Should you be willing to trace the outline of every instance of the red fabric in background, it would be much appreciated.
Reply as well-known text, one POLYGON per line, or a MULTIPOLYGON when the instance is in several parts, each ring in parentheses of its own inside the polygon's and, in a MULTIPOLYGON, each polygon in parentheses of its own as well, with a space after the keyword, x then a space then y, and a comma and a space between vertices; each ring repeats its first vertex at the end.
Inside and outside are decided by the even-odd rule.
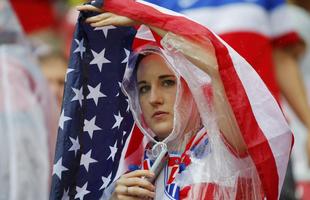
POLYGON ((233 48, 242 56, 246 59, 248 63, 252 65, 252 66, 262 79, 265 83, 277 101, 279 102, 280 96, 280 90, 277 85, 276 80, 273 63, 272 52, 272 44, 269 38, 257 33, 251 32, 253 33, 245 32, 233 32, 235 33, 220 34, 220 37, 225 41, 233 48))
POLYGON ((302 38, 297 34, 299 33, 294 32, 290 32, 292 33, 282 35, 273 39, 273 45, 279 48, 284 48, 288 46, 297 44, 299 42, 304 42, 302 38))
POLYGON ((298 195, 301 200, 309 200, 310 198, 310 182, 306 181, 301 181, 297 183, 297 191, 298 195))
POLYGON ((47 28, 55 24, 56 19, 55 15, 51 1, 47 0, 10 0, 11 3, 19 19, 25 32, 29 34, 33 32, 38 31, 41 29, 47 28))

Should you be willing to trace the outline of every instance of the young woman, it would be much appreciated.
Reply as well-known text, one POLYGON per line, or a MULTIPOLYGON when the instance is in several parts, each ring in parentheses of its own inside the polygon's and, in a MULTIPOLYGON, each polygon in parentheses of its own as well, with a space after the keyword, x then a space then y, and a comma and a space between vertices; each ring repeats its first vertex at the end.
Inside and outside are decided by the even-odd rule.
MULTIPOLYGON (((206 40, 203 46, 194 42, 155 27, 148 27, 163 37, 161 45, 147 44, 139 47, 131 56, 131 60, 126 70, 123 82, 123 90, 127 94, 133 115, 138 126, 150 142, 145 149, 144 158, 141 159, 141 170, 137 170, 124 174, 113 184, 106 191, 103 199, 183 199, 240 199, 255 200, 264 198, 264 191, 254 163, 248 155, 248 150, 242 137, 231 107, 228 102, 220 75, 214 48, 210 41, 206 40), (167 151, 168 153, 167 163, 161 160, 165 165, 158 173, 154 173, 149 170, 161 155, 167 151)), ((87 10, 103 12, 97 16, 85 20, 93 26, 105 26, 109 25, 128 26, 136 25, 140 23, 125 17, 102 11, 91 6, 80 6, 78 10, 87 10)))

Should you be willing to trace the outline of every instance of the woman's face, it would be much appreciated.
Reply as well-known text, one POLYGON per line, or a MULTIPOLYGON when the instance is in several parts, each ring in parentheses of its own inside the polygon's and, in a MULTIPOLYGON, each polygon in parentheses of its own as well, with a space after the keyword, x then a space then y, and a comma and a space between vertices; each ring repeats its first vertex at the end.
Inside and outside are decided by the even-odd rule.
POLYGON ((167 137, 171 132, 173 128, 174 116, 174 106, 176 94, 177 82, 176 78, 174 74, 168 67, 166 63, 162 57, 156 54, 152 54, 147 56, 142 59, 138 66, 137 75, 138 86, 139 92, 139 98, 140 104, 145 122, 148 126, 161 140, 167 137))

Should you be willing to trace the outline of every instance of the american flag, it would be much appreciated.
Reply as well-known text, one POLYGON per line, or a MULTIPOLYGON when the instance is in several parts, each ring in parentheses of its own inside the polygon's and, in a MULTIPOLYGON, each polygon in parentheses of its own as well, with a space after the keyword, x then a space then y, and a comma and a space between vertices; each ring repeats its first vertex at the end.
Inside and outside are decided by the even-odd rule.
POLYGON ((136 31, 132 28, 118 28, 113 26, 109 26, 101 28, 93 28, 82 21, 92 13, 82 13, 79 17, 72 45, 71 57, 67 73, 65 91, 60 120, 55 158, 55 162, 53 167, 52 188, 50 199, 99 199, 103 191, 113 180, 117 171, 122 150, 125 142, 133 127, 133 119, 129 110, 129 106, 126 98, 121 91, 121 83, 131 49, 131 43, 136 31))
MULTIPOLYGON (((99 199, 104 189, 125 170, 128 163, 124 162, 132 159, 133 152, 138 145, 136 141, 142 141, 142 136, 135 137, 132 117, 129 112, 128 103, 119 89, 135 32, 132 28, 118 28, 110 26, 94 30, 82 22, 86 14, 80 16, 72 48, 72 53, 60 122, 59 134, 54 166, 51 199, 84 199, 99 199)), ((220 74, 228 98, 250 155, 257 169, 267 199, 273 200, 278 199, 285 173, 292 140, 291 132, 282 113, 273 97, 252 67, 230 47, 212 32, 205 27, 179 14, 144 1, 124 0, 106 0, 103 6, 105 10, 134 19, 141 22, 170 31, 198 42, 203 46, 207 40, 211 42, 215 50, 220 74)), ((154 41, 158 39, 144 29, 140 27, 137 34, 141 39, 154 41)))

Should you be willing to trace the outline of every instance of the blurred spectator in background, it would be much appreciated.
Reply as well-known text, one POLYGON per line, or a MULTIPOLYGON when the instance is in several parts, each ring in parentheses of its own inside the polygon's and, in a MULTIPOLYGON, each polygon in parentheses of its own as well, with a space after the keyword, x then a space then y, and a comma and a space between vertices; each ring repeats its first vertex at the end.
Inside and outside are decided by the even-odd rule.
MULTIPOLYGON (((306 93, 305 86, 298 61, 303 57, 306 47, 305 39, 297 29, 291 12, 288 5, 286 5, 281 8, 283 13, 285 13, 285 19, 288 28, 298 34, 300 40, 294 42, 290 42, 290 38, 286 36, 273 41, 273 55, 275 67, 275 72, 278 84, 282 95, 281 104, 283 105, 288 105, 306 128, 304 143, 303 147, 304 151, 310 144, 310 112, 308 100, 306 93)), ((300 199, 296 192, 296 182, 293 170, 294 163, 290 160, 282 190, 280 200, 289 200, 300 199)), ((310 155, 310 151, 304 154, 303 160, 308 160, 310 155)), ((287 119, 291 122, 291 118, 286 113, 287 119)), ((293 148, 299 148, 295 144, 293 148)), ((282 19, 278 18, 278 22, 282 19)))
POLYGON ((50 125, 49 144, 51 166, 53 163, 55 144, 57 135, 58 121, 60 114, 67 66, 67 59, 65 55, 65 39, 69 30, 65 28, 66 20, 64 20, 68 12, 69 7, 72 2, 60 0, 22 0, 24 1, 16 0, 10 0, 11 3, 20 21, 22 26, 26 33, 31 45, 32 51, 37 57, 43 73, 48 82, 49 88, 53 95, 51 96, 52 100, 56 102, 57 106, 54 111, 57 115, 57 121, 50 125))
POLYGON ((60 52, 50 52, 45 55, 41 55, 39 56, 39 60, 42 71, 48 82, 50 89, 53 93, 53 94, 56 98, 57 104, 60 112, 60 110, 63 96, 65 79, 67 67, 68 62, 64 55, 60 52))
MULTIPOLYGON (((292 152, 293 170, 297 185, 298 185, 296 192, 297 193, 297 197, 303 200, 307 200, 310 199, 310 162, 309 157, 307 160, 307 150, 309 156, 310 152, 310 144, 308 140, 307 142, 309 132, 305 124, 301 122, 286 103, 284 107, 288 116, 289 121, 290 119, 291 126, 295 135, 295 144, 292 152)), ((309 99, 310 95, 310 53, 309 49, 310 41, 310 2, 307 0, 295 0, 289 2, 294 4, 292 4, 287 7, 289 14, 291 20, 295 30, 297 31, 304 40, 304 46, 298 46, 293 50, 294 54, 292 55, 295 59, 296 65, 300 64, 301 76, 304 79, 305 85, 304 95, 309 99), (297 52, 301 52, 305 51, 304 57, 303 55, 297 52)))
POLYGON ((57 138, 58 120, 60 115, 62 103, 64 89, 65 79, 67 69, 67 65, 68 61, 62 52, 56 51, 50 49, 43 53, 44 52, 38 53, 39 64, 44 76, 47 81, 51 95, 52 101, 55 102, 57 106, 54 111, 57 115, 57 120, 55 120, 51 127, 51 131, 49 136, 50 158, 50 165, 53 165, 55 150, 57 138))
POLYGON ((30 200, 37 199, 44 200, 48 198, 48 193, 49 187, 48 180, 50 168, 49 161, 52 157, 48 141, 51 134, 56 131, 53 127, 58 117, 55 110, 56 105, 50 95, 47 84, 39 69, 37 62, 31 50, 29 43, 23 34, 22 31, 10 6, 6 0, 0 1, 0 105, 0 186, 0 200, 30 200))

